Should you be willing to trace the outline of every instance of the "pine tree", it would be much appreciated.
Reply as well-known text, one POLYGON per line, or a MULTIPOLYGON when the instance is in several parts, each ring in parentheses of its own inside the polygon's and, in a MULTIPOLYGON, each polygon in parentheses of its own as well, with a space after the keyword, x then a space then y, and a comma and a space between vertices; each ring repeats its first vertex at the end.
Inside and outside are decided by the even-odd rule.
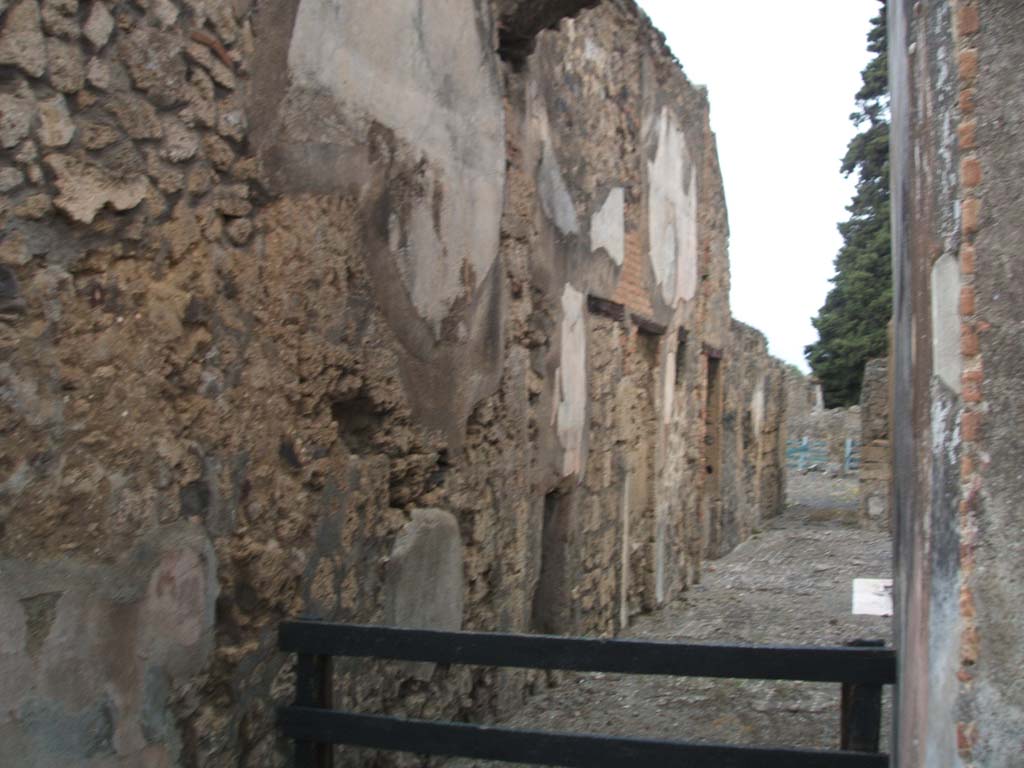
POLYGON ((863 85, 856 96, 857 109, 850 119, 863 130, 851 140, 841 166, 843 175, 859 174, 856 193, 847 209, 851 217, 838 227, 844 242, 834 262, 836 274, 832 279, 833 286, 818 314, 812 321, 819 334, 819 341, 805 347, 805 354, 814 375, 821 381, 826 407, 853 405, 858 402, 865 363, 871 358, 886 355, 887 329, 892 303, 890 247, 889 134, 886 17, 884 3, 879 16, 873 19, 868 38, 868 50, 875 55, 862 72, 863 85))

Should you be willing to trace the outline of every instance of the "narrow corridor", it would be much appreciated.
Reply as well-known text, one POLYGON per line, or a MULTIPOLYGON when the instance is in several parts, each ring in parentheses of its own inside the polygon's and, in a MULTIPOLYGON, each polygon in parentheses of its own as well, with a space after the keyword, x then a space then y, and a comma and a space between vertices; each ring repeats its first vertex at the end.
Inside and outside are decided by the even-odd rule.
MULTIPOLYGON (((831 479, 812 474, 790 478, 786 512, 761 532, 706 569, 704 580, 666 608, 639 618, 623 637, 669 641, 795 645, 837 645, 856 638, 879 638, 891 642, 890 618, 851 615, 851 583, 857 577, 889 577, 891 573, 891 543, 887 534, 853 528, 856 518, 857 492, 855 479, 831 479)), ((597 733, 708 742, 834 748, 838 745, 839 685, 796 682, 661 678, 602 674, 564 673, 556 686, 534 697, 507 725, 550 731, 597 733)), ((452 768, 473 768, 493 764, 461 759, 447 763, 452 768)), ((883 723, 883 750, 889 728, 888 700, 883 723)))

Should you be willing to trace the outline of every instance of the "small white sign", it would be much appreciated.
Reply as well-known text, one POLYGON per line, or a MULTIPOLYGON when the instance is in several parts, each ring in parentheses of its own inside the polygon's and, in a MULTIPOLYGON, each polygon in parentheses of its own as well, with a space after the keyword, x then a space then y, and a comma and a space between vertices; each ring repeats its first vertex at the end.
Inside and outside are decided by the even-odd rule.
POLYGON ((892 616, 893 612, 892 579, 857 578, 853 580, 853 598, 852 613, 865 615, 892 616))

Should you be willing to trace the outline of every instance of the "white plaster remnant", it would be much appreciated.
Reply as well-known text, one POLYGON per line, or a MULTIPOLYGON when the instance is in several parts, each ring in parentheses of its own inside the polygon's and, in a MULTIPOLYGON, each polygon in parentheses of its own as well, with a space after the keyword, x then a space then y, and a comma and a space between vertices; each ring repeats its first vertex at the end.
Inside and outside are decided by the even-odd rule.
POLYGON ((463 567, 463 546, 457 520, 452 513, 442 509, 418 508, 411 511, 411 519, 398 534, 388 561, 385 585, 385 618, 388 626, 456 631, 462 628, 464 600, 463 567))
POLYGON ((566 283, 561 300, 562 312, 560 364, 556 374, 557 409, 555 414, 556 429, 563 452, 562 477, 580 473, 584 465, 583 446, 587 396, 586 373, 585 295, 566 283))
POLYGON ((691 300, 696 295, 697 281, 697 180, 696 168, 690 157, 683 132, 677 125, 675 118, 667 107, 663 107, 655 125, 650 128, 655 134, 655 158, 648 163, 648 180, 650 257, 656 280, 667 303, 674 304, 677 299, 691 300))
POLYGON ((750 407, 753 429, 755 436, 760 436, 764 422, 765 402, 765 380, 763 375, 756 386, 751 398, 750 407))
POLYGON ((959 267, 956 259, 948 253, 941 256, 932 267, 931 278, 931 302, 933 369, 934 374, 954 392, 959 394, 961 385, 960 328, 959 305, 960 281, 959 267))
POLYGON ((542 212, 563 234, 577 234, 580 228, 573 199, 559 166, 557 155, 553 148, 552 133, 544 101, 535 83, 531 81, 527 91, 527 98, 530 132, 535 138, 536 146, 539 150, 539 162, 535 155, 532 162, 538 162, 537 190, 542 212))
MULTIPOLYGON (((448 510, 425 508, 411 510, 411 519, 398 534, 388 560, 384 587, 385 603, 385 624, 389 626, 448 631, 461 630, 464 616, 464 580, 463 573, 464 549, 457 520, 448 510)), ((436 665, 428 662, 415 662, 406 667, 409 673, 422 680, 429 680, 436 665)))
POLYGON ((608 194, 601 208, 591 218, 590 236, 591 240, 591 250, 595 251, 604 248, 616 265, 621 267, 624 261, 625 247, 625 228, 624 191, 622 187, 614 187, 608 194))
POLYGON ((560 169, 556 156, 549 142, 545 142, 538 178, 538 189, 542 208, 545 214, 563 234, 575 234, 580 230, 573 200, 560 169))
POLYGON ((474 0, 432 0, 429 13, 423 13, 420 0, 301 0, 287 57, 293 86, 332 95, 346 114, 360 113, 393 129, 400 140, 425 160, 418 195, 399 217, 399 231, 388 233, 399 246, 393 253, 414 306, 439 336, 441 324, 459 297, 480 287, 497 257, 505 172, 504 113, 496 68, 490 63, 490 40, 485 38, 487 6, 474 0))

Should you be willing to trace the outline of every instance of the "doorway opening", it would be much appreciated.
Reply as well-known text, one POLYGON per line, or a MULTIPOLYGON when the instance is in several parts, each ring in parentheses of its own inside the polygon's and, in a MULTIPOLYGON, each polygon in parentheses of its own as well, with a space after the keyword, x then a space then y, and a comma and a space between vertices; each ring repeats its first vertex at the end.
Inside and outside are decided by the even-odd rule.
POLYGON ((572 494, 566 491, 554 490, 545 495, 544 502, 540 557, 540 571, 532 606, 532 626, 534 632, 554 635, 571 633, 573 626, 571 595, 571 582, 570 553, 572 527, 572 494))

